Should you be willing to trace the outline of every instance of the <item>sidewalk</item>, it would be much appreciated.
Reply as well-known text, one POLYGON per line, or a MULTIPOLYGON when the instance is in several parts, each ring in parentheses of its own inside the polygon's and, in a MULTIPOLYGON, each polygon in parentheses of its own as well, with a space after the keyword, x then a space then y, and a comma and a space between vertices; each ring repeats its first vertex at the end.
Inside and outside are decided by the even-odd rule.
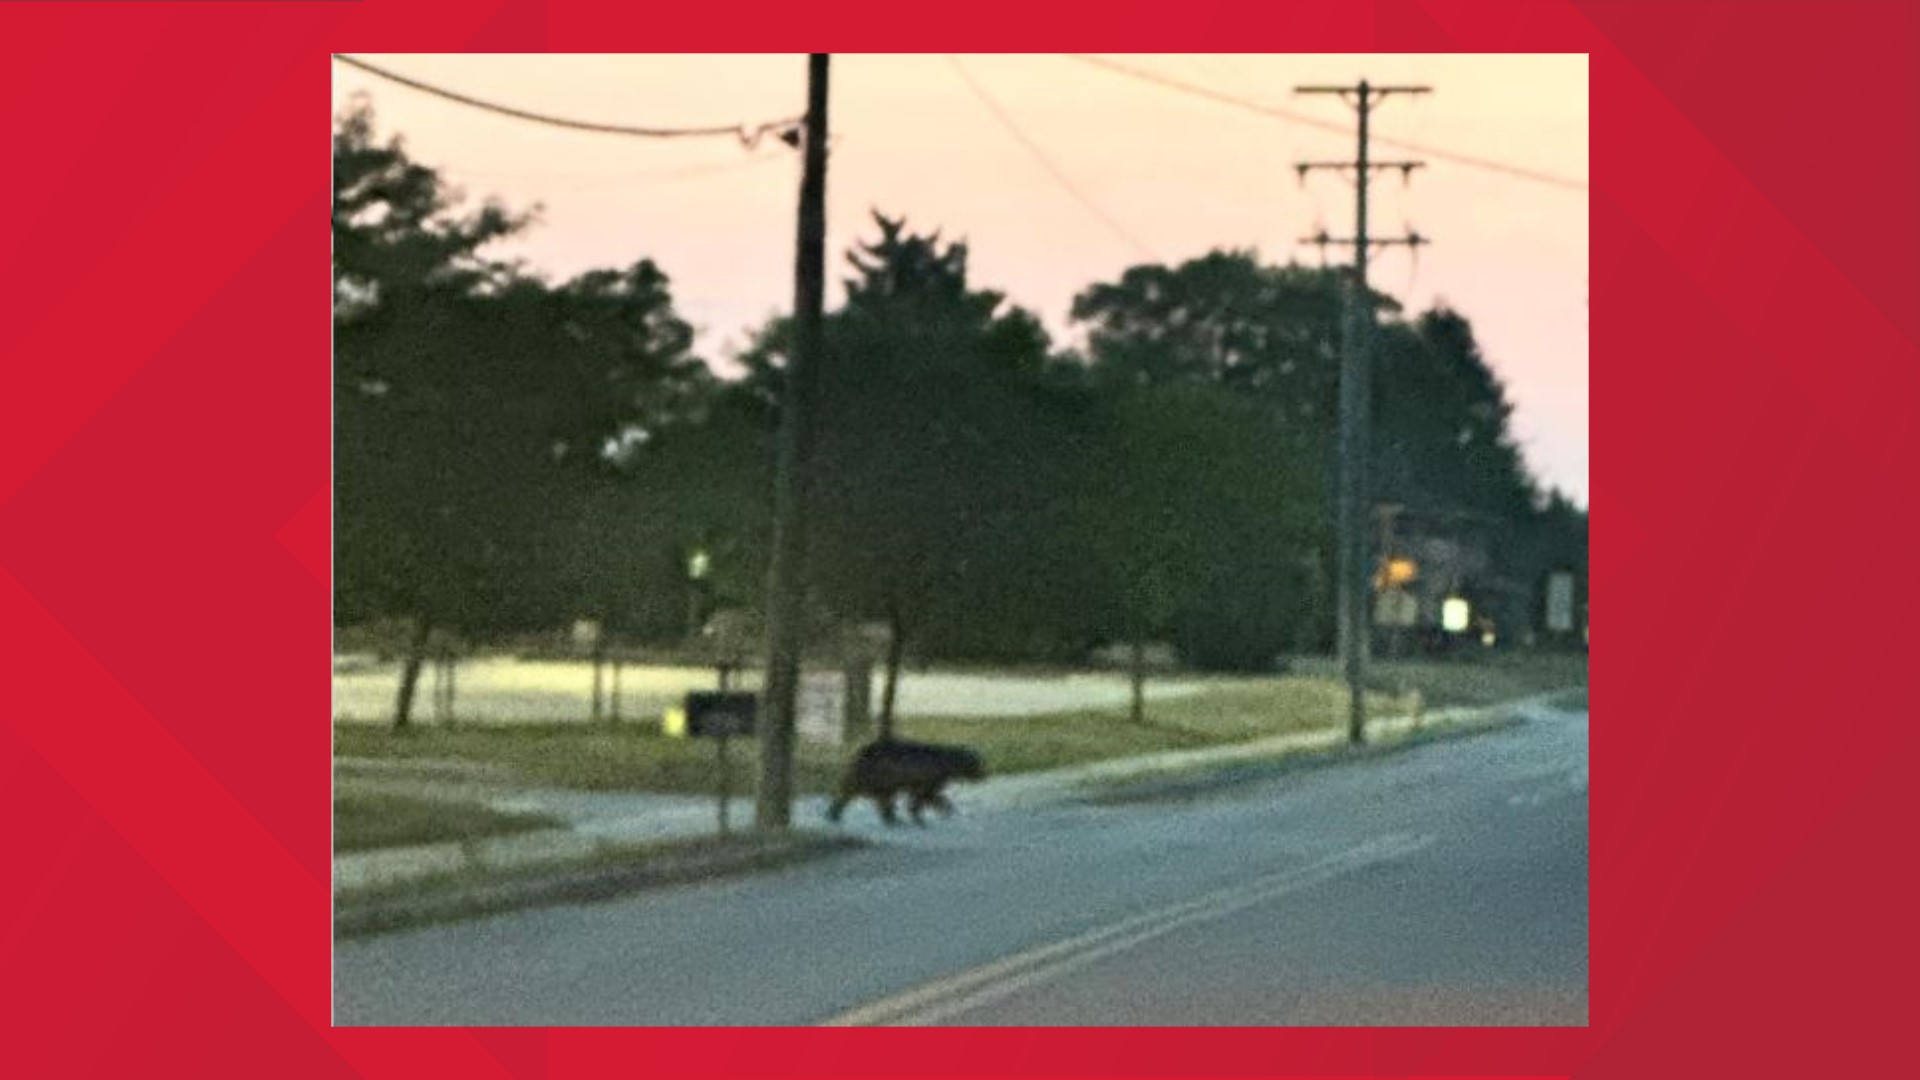
MULTIPOLYGON (((576 867, 638 856, 664 842, 718 837, 716 798, 705 796, 515 788, 505 786, 495 772, 428 765, 428 777, 401 774, 388 763, 343 759, 335 765, 343 781, 368 790, 390 789, 418 795, 473 799, 504 812, 543 812, 568 822, 568 827, 471 840, 339 854, 333 862, 336 900, 391 893, 409 886, 576 867)), ((1027 807, 1074 799, 1089 787, 1210 766, 1337 749, 1346 742, 1344 729, 1333 728, 1202 749, 1163 752, 1040 772, 996 777, 958 789, 964 805, 996 809, 1027 807)), ((1371 741, 1421 731, 1478 728, 1541 706, 1546 696, 1482 708, 1440 710, 1420 716, 1382 719, 1368 725, 1371 741)), ((793 821, 801 828, 825 823, 826 796, 814 795, 796 798, 793 821)), ((752 797, 737 797, 728 804, 735 835, 751 833, 752 797)))

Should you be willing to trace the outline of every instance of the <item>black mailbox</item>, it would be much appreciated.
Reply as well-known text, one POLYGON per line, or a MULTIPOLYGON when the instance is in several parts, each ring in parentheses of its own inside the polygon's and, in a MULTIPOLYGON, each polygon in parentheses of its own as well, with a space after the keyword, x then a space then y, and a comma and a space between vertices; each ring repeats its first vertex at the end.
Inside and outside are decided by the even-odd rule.
POLYGON ((756 696, 750 693, 732 692, 695 691, 687 694, 685 701, 685 711, 688 734, 695 737, 732 737, 748 735, 754 733, 757 708, 756 696))

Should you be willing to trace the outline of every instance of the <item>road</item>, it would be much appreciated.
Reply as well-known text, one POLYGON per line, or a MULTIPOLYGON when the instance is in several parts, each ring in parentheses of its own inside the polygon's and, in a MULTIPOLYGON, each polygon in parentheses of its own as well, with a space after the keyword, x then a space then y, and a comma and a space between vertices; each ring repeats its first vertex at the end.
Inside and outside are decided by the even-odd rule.
POLYGON ((963 813, 925 829, 882 830, 868 807, 849 812, 850 825, 883 841, 877 847, 767 875, 339 943, 336 949, 336 1020, 343 1024, 598 1025, 932 1024, 937 1025, 1584 1025, 1587 1012, 1587 714, 1542 712, 1520 727, 1315 769, 1244 769, 1211 782, 1138 789, 1098 801, 968 814, 964 788, 955 792, 963 813))

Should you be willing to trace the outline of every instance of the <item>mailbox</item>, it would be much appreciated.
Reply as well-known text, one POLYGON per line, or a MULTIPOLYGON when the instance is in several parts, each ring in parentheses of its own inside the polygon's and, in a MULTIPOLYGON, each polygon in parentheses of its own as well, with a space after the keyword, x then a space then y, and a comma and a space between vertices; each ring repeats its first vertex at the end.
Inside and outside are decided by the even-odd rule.
POLYGON ((757 708, 756 696, 750 693, 698 691, 688 693, 685 700, 686 733, 695 737, 727 738, 749 735, 754 732, 757 708))

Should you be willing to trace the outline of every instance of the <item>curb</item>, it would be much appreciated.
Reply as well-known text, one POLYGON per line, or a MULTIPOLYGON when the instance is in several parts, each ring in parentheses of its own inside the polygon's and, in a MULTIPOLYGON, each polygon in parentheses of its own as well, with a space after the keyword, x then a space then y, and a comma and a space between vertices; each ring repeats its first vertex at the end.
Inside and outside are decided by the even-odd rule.
MULTIPOLYGON (((1089 790, 1162 775, 1197 771, 1210 766, 1280 760, 1301 755, 1322 756, 1339 752, 1348 745, 1344 728, 1329 728, 1274 736, 1242 743, 1106 760, 1057 770, 1009 776, 982 786, 977 795, 983 801, 1009 809, 1082 799, 1089 790)), ((1382 718, 1368 724, 1369 747, 1383 737, 1411 738, 1426 734, 1469 734, 1514 722, 1523 722, 1529 709, 1543 706, 1564 691, 1555 691, 1485 706, 1455 707, 1417 715, 1382 718)))
POLYGON ((1334 766, 1353 765, 1388 757, 1429 743, 1493 733, 1526 723, 1529 718, 1516 710, 1486 710, 1483 714, 1451 720, 1441 725, 1404 726, 1386 738, 1375 737, 1356 747, 1342 738, 1325 746, 1260 757, 1153 770, 1099 784, 1083 785, 1073 793, 1076 800, 1107 805, 1167 800, 1202 794, 1220 787, 1334 766))
MULTIPOLYGON (((355 937, 515 909, 607 899, 643 888, 689 883, 774 867, 867 846, 867 842, 855 837, 815 832, 794 832, 775 836, 748 835, 733 839, 695 841, 683 850, 663 849, 658 843, 638 845, 599 844, 595 859, 632 858, 623 865, 551 865, 541 870, 470 880, 455 875, 411 882, 418 891, 360 890, 335 895, 335 938, 355 937)), ((470 865, 466 874, 484 874, 483 863, 470 865)))

